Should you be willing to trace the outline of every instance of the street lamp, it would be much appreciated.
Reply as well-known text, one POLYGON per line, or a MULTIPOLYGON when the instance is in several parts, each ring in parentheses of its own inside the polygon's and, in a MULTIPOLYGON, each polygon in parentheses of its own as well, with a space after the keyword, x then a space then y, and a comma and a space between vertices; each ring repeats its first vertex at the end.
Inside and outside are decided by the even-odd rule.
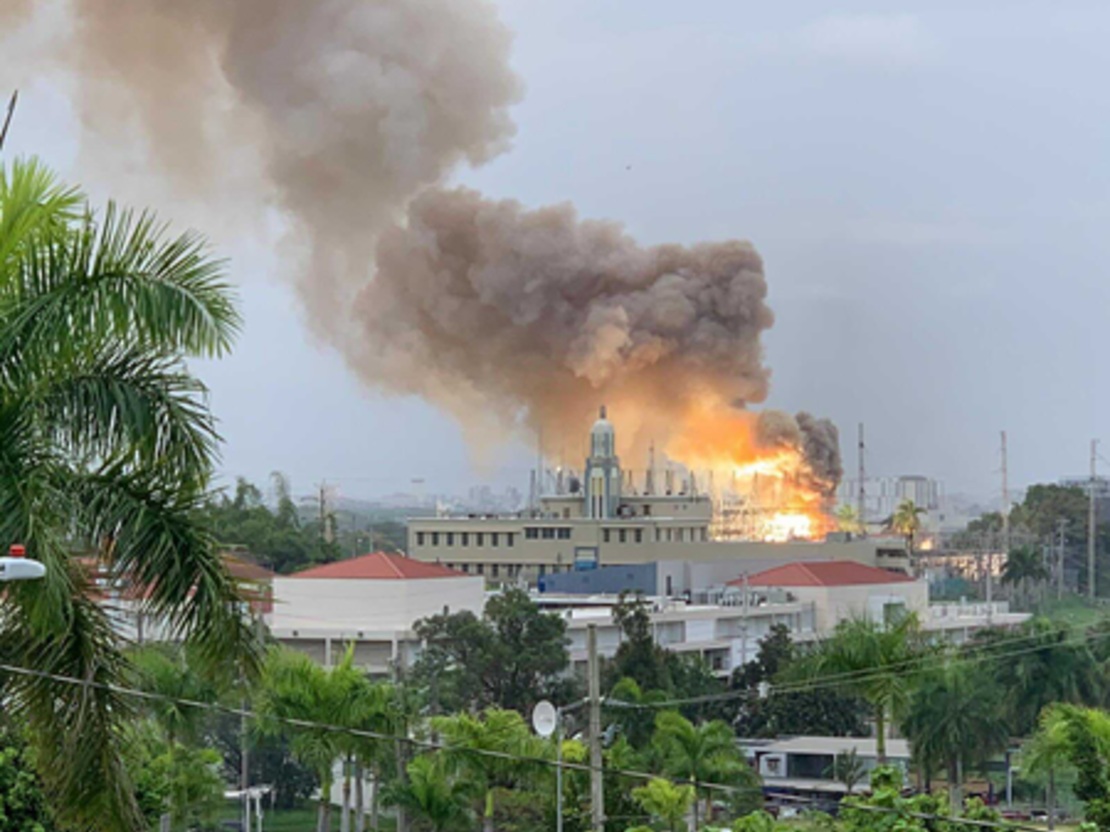
POLYGON ((46 575, 46 567, 40 562, 26 557, 26 547, 21 544, 12 544, 9 549, 9 556, 0 558, 0 581, 19 581, 41 579, 46 575))

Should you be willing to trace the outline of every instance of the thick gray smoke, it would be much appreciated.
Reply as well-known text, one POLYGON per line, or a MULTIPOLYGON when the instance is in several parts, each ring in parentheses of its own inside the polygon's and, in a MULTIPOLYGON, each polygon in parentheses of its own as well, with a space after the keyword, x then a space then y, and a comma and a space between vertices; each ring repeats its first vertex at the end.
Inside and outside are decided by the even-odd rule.
MULTIPOLYGON (((49 58, 72 73, 87 134, 113 144, 140 132, 155 170, 203 197, 207 206, 242 205, 220 189, 233 178, 239 188, 244 147, 259 168, 258 197, 279 208, 292 226, 285 251, 308 319, 317 333, 338 348, 363 381, 388 391, 420 395, 453 413, 479 441, 521 424, 543 432, 550 448, 578 453, 583 425, 600 402, 611 404, 634 451, 666 438, 691 408, 708 400, 739 407, 766 399, 769 378, 759 340, 773 320, 760 258, 747 241, 641 247, 615 223, 578 220, 569 204, 529 211, 512 201, 492 202, 469 190, 441 187, 459 164, 479 165, 506 149, 514 130, 508 110, 521 97, 521 84, 509 67, 510 35, 487 0, 69 0, 71 30, 53 42, 49 58)), ((834 428, 825 422, 784 416, 822 478, 839 471, 834 428)), ((16 4, 3 5, 0 20, 15 30, 16 4)))

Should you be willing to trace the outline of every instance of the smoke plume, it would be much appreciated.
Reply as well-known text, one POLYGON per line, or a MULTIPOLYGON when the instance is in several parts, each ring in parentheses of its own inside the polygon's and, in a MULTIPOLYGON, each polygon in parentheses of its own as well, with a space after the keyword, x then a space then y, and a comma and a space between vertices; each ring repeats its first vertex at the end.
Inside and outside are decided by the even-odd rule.
MULTIPOLYGON (((89 135, 114 144, 133 130, 142 135, 154 170, 204 194, 206 205, 220 206, 224 183, 240 181, 244 147, 260 172, 255 187, 261 202, 279 207, 289 223, 290 270, 313 330, 337 348, 364 382, 391 392, 420 395, 457 416, 475 440, 487 440, 521 424, 542 432, 550 449, 579 453, 584 425, 600 402, 611 405, 630 451, 640 453, 652 439, 665 443, 706 400, 734 409, 766 400, 769 378, 759 339, 773 322, 761 260, 750 243, 734 240, 690 246, 641 246, 613 222, 580 220, 568 204, 528 211, 514 201, 490 201, 471 190, 442 187, 459 164, 480 165, 507 149, 514 130, 508 109, 521 98, 522 86, 509 66, 511 36, 487 0, 70 0, 72 28, 52 44, 50 60, 70 71, 78 91, 78 109, 89 135)), ((823 419, 763 412, 764 441, 803 449, 823 494, 841 475, 835 427, 823 419)))

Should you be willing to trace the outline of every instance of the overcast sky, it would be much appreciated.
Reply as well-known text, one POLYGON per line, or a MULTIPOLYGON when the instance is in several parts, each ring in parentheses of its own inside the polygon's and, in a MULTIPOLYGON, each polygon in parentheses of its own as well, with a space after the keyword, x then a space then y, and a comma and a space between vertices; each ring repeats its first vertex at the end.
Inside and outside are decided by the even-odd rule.
MULTIPOLYGON (((1109 51, 1110 5, 1103 2, 904 2, 676 3, 671 0, 501 0, 502 17, 516 33, 514 64, 528 90, 514 114, 519 132, 513 149, 481 170, 460 172, 457 181, 532 205, 572 200, 583 216, 620 219, 645 244, 736 237, 751 239, 764 257, 777 323, 764 342, 774 379, 768 406, 827 415, 840 425, 846 466, 854 471, 856 423, 867 424, 871 474, 926 473, 956 490, 986 495, 998 489, 999 430, 1009 431, 1011 481, 1019 485, 1086 471, 1089 438, 1109 435, 1106 332, 1110 303, 1109 51)), ((419 401, 383 397, 358 385, 337 356, 308 338, 269 239, 227 239, 198 212, 166 200, 156 206, 167 219, 180 215, 216 238, 241 289, 247 328, 233 356, 201 368, 225 437, 223 471, 260 480, 275 468, 288 472, 298 493, 326 478, 351 497, 407 490, 415 477, 433 491, 458 490, 485 478, 526 487, 530 452, 512 443, 495 463, 475 470, 455 424, 419 401)), ((41 77, 25 86, 9 151, 35 153, 100 196, 145 198, 124 182, 103 182, 79 164, 79 130, 58 80, 41 77)))

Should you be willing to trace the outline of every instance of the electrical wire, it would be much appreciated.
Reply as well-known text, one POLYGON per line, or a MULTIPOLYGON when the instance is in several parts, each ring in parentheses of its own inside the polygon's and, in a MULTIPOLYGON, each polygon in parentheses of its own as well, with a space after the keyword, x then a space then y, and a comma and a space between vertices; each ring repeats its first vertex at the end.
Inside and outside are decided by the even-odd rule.
MULTIPOLYGON (((979 664, 1032 653, 1055 647, 1072 647, 1110 637, 1109 631, 1098 633, 1083 632, 1076 641, 1064 640, 1033 644, 1021 650, 1001 651, 997 647, 1043 639, 1053 633, 1038 633, 978 646, 972 655, 958 656, 930 653, 881 668, 868 668, 823 676, 808 680, 768 686, 767 696, 809 692, 858 684, 884 677, 895 671, 928 671, 951 665, 979 664)), ((655 710, 688 705, 707 704, 742 699, 762 698, 758 691, 739 690, 686 698, 665 700, 647 703, 635 703, 609 698, 605 701, 612 707, 655 710)), ((1080 625, 1070 625, 1055 631, 1078 629, 1080 625)))
MULTIPOLYGON (((759 792, 766 796, 789 802, 812 804, 827 804, 830 800, 768 791, 765 787, 746 787, 669 777, 651 773, 549 759, 541 757, 454 745, 406 736, 294 718, 263 715, 249 709, 170 696, 104 682, 96 682, 35 669, 0 663, 0 671, 15 675, 67 684, 86 689, 96 689, 153 702, 163 702, 255 720, 272 720, 296 728, 344 734, 377 741, 402 742, 421 749, 469 754, 482 757, 590 773, 597 772, 647 781, 661 779, 683 785, 692 785, 704 789, 735 794, 759 792)), ((890 807, 855 805, 852 809, 911 817, 918 819, 947 821, 985 829, 999 829, 1014 832, 1044 832, 1037 827, 1018 824, 950 817, 890 807)))

